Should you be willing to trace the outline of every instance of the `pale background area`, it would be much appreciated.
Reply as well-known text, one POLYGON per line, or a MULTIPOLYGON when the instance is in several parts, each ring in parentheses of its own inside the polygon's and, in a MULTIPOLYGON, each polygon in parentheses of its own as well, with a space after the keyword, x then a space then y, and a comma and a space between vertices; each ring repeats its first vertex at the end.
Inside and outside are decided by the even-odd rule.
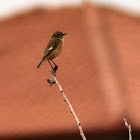
POLYGON ((6 17, 14 13, 18 12, 22 10, 27 10, 28 8, 32 8, 40 6, 43 6, 49 8, 53 8, 64 6, 76 6, 82 4, 82 2, 89 1, 93 3, 99 4, 107 6, 111 6, 111 7, 126 11, 129 13, 133 14, 138 15, 140 14, 140 0, 0 0, 0 18, 6 17))

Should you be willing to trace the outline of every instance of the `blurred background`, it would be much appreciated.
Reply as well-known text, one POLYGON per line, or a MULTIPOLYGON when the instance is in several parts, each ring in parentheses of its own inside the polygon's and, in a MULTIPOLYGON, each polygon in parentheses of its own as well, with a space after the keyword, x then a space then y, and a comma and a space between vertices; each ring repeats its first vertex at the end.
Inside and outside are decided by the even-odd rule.
POLYGON ((140 57, 139 53, 140 49, 140 1, 136 0, 126 0, 124 1, 118 0, 52 0, 11 0, 1 1, 0 8, 0 65, 1 63, 0 75, 0 139, 8 140, 29 139, 46 139, 51 140, 56 139, 60 140, 68 139, 79 140, 81 139, 77 125, 68 107, 58 89, 57 85, 49 86, 46 79, 51 78, 51 68, 47 62, 42 65, 38 70, 36 68, 42 57, 45 48, 52 34, 56 31, 60 31, 68 33, 65 37, 63 50, 59 57, 55 62, 59 68, 57 72, 57 78, 74 109, 82 125, 85 134, 88 140, 98 139, 99 140, 105 139, 110 140, 124 140, 128 139, 128 131, 124 125, 123 118, 125 117, 132 126, 132 135, 135 140, 140 139, 140 113, 139 109, 140 103, 140 57))
POLYGON ((83 0, 50 0, 52 1, 46 0, 20 0, 22 1, 14 0, 12 1, 8 0, 4 0, 6 1, 1 1, 0 12, 0 17, 5 17, 15 13, 20 12, 24 10, 30 9, 35 7, 39 7, 39 6, 47 8, 52 8, 68 6, 77 6, 81 5, 85 2, 90 2, 91 4, 102 5, 125 11, 128 13, 136 15, 139 15, 140 13, 140 2, 137 0, 129 0, 125 1, 117 0, 83 0))

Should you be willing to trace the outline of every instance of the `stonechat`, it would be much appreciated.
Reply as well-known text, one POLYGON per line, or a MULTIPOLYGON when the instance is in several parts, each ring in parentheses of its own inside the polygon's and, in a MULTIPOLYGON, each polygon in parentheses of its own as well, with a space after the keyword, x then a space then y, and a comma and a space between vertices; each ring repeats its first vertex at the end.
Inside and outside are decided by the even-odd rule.
POLYGON ((53 69, 56 71, 58 68, 58 67, 54 62, 53 60, 57 58, 61 52, 62 50, 63 41, 64 37, 67 33, 63 33, 59 31, 56 31, 52 36, 47 46, 46 47, 45 52, 44 50, 44 55, 41 61, 37 67, 38 69, 44 61, 48 61, 50 65, 52 68, 53 69), (54 63, 53 64, 55 65, 54 69, 51 63, 50 62, 50 61, 54 63))

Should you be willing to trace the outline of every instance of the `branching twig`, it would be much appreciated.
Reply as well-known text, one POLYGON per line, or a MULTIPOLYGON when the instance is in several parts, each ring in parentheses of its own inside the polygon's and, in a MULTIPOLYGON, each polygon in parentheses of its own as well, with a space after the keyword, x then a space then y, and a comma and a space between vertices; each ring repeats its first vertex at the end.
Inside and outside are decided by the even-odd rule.
POLYGON ((124 118, 123 118, 125 125, 129 132, 129 140, 132 140, 132 135, 131 133, 132 131, 130 123, 129 125, 126 119, 124 118))
POLYGON ((74 117, 77 123, 80 133, 81 136, 83 140, 86 140, 86 138, 82 129, 81 123, 80 122, 73 109, 71 104, 67 98, 61 86, 57 80, 56 77, 56 71, 54 70, 52 70, 52 74, 53 80, 52 79, 48 79, 48 81, 51 87, 54 83, 56 83, 60 90, 60 91, 62 94, 64 98, 64 102, 65 100, 69 106, 70 110, 74 117))

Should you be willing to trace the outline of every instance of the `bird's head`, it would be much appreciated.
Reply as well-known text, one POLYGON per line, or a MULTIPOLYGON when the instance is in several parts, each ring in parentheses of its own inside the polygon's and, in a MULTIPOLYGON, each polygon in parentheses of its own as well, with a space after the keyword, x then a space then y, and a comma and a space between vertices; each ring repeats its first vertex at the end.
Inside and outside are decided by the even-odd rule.
POLYGON ((62 39, 63 39, 63 37, 68 33, 63 33, 59 31, 56 31, 52 36, 53 38, 62 39))

